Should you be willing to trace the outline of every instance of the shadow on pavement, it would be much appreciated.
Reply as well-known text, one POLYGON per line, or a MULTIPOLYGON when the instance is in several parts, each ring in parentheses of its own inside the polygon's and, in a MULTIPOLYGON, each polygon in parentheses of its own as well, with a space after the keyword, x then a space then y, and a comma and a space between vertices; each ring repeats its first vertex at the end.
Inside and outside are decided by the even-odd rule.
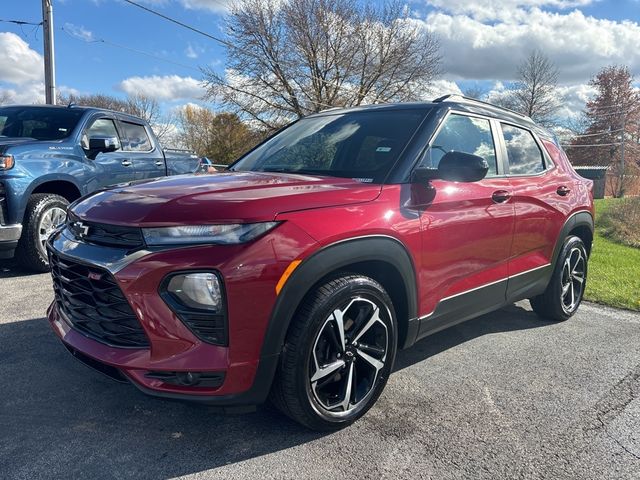
MULTIPOLYGON (((0 381, 3 387, 0 402, 0 468, 3 478, 34 478, 38 477, 85 478, 107 477, 166 478, 203 471, 304 444, 323 436, 304 429, 268 407, 262 408, 255 414, 227 415, 214 413, 206 406, 166 401, 144 396, 131 385, 119 384, 89 370, 71 357, 50 330, 46 319, 34 319, 0 325, 0 381)), ((411 349, 399 353, 396 370, 421 362, 447 349, 485 334, 544 326, 532 313, 514 306, 449 329, 424 340, 411 349)))
POLYGON ((25 277, 28 276, 39 275, 40 273, 33 272, 25 269, 17 265, 16 260, 4 260, 0 259, 0 279, 5 278, 25 277))

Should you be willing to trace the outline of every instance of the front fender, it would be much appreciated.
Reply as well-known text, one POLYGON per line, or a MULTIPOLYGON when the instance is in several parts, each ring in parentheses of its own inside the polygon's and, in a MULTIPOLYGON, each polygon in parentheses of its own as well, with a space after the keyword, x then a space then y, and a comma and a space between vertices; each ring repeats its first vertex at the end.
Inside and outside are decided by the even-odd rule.
MULTIPOLYGON (((281 352, 289 326, 298 307, 310 290, 325 277, 333 272, 343 269, 348 270, 349 265, 370 261, 384 262, 394 267, 402 279, 405 287, 408 319, 416 319, 418 310, 417 303, 418 296, 415 269, 409 254, 403 244, 395 238, 381 235, 370 236, 343 240, 326 246, 305 259, 293 272, 282 288, 272 312, 262 349, 262 357, 277 355, 281 352)), ((409 325, 403 346, 407 346, 414 342, 417 331, 417 322, 413 322, 416 328, 415 333, 409 325)))

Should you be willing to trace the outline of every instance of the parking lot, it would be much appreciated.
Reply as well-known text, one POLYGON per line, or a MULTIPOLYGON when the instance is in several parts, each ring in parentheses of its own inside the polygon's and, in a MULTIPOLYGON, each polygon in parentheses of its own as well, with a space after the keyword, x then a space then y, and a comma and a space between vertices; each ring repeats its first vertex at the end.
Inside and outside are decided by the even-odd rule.
POLYGON ((359 422, 343 431, 325 435, 307 431, 267 407, 248 415, 220 415, 203 406, 147 398, 131 386, 116 383, 74 361, 50 330, 43 314, 52 297, 49 275, 24 275, 6 263, 0 264, 0 385, 0 478, 166 478, 184 476, 195 478, 474 478, 623 478, 640 479, 640 315, 586 304, 567 323, 555 324, 539 321, 524 302, 440 333, 399 354, 395 372, 378 404, 359 422))

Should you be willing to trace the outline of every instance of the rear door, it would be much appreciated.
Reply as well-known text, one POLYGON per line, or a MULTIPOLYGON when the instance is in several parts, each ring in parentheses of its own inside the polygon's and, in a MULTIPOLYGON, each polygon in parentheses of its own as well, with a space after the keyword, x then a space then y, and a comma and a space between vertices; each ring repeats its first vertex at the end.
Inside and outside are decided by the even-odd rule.
POLYGON ((161 148, 152 141, 152 135, 147 126, 141 123, 137 123, 127 119, 121 119, 119 123, 126 141, 123 148, 129 155, 134 165, 135 171, 136 179, 142 179, 162 177, 166 175, 165 160, 161 148))
POLYGON ((80 144, 85 154, 87 160, 93 168, 95 175, 88 182, 89 191, 115 184, 127 182, 131 181, 135 179, 135 171, 131 160, 127 152, 123 151, 122 146, 124 141, 118 130, 115 119, 107 115, 100 115, 90 119, 81 136, 80 144), (106 137, 116 137, 120 142, 121 147, 118 151, 103 153, 96 153, 89 150, 89 138, 93 136, 106 137))
POLYGON ((421 166, 436 168, 443 155, 451 150, 482 156, 490 165, 489 172, 483 180, 471 183, 436 180, 431 181, 431 201, 427 204, 421 217, 423 240, 420 279, 423 311, 431 312, 421 322, 420 337, 451 324, 480 314, 504 303, 508 276, 508 263, 513 233, 514 215, 509 178, 505 178, 495 138, 497 123, 486 117, 451 112, 444 121, 441 128, 430 142, 430 146, 421 162, 421 166))
POLYGON ((570 209, 570 192, 565 193, 562 188, 570 179, 563 178, 564 174, 556 167, 533 132, 521 126, 502 122, 500 126, 501 132, 500 138, 507 160, 507 170, 513 192, 513 202, 515 209, 515 219, 514 236, 509 267, 510 281, 508 291, 508 298, 513 299, 541 292, 544 288, 552 269, 551 262, 558 234, 570 209))

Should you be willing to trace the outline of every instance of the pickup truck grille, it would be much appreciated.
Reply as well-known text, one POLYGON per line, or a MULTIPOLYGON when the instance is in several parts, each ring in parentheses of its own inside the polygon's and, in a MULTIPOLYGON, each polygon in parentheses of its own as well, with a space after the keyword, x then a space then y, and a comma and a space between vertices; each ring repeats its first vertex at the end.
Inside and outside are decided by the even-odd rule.
POLYGON ((4 184, 0 183, 0 225, 4 225, 8 224, 8 215, 6 197, 5 189, 4 184))
POLYGON ((68 214, 67 226, 69 230, 74 236, 78 240, 88 243, 119 248, 136 249, 144 246, 144 242, 142 232, 140 228, 105 224, 85 221, 80 219, 71 213, 68 214))
POLYGON ((136 316, 112 275, 107 271, 93 266, 89 266, 64 258, 50 250, 49 255, 53 280, 55 300, 58 308, 65 318, 74 328, 87 336, 110 346, 136 348, 149 348, 149 341, 136 316))

